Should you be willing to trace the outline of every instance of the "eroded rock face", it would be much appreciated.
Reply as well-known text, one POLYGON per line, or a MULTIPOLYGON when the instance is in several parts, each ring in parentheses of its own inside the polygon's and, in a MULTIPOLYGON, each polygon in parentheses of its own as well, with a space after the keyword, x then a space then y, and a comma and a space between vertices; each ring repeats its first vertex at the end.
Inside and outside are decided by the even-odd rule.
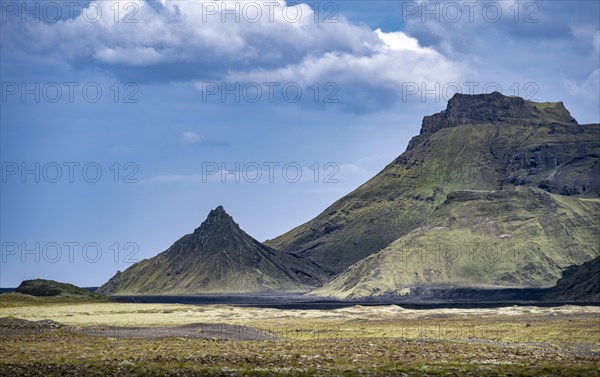
POLYGON ((510 154, 510 159, 507 163, 505 184, 518 186, 523 185, 534 185, 546 191, 556 194, 571 196, 600 197, 600 157, 597 143, 583 143, 563 142, 552 144, 546 144, 517 153, 510 154), (574 154, 574 150, 580 153, 574 154))
POLYGON ((530 124, 545 123, 578 124, 561 102, 546 105, 542 107, 518 97, 505 96, 497 92, 489 94, 472 95, 456 94, 449 100, 446 110, 429 116, 425 116, 422 123, 421 134, 431 134, 443 128, 453 127, 466 124, 530 124))

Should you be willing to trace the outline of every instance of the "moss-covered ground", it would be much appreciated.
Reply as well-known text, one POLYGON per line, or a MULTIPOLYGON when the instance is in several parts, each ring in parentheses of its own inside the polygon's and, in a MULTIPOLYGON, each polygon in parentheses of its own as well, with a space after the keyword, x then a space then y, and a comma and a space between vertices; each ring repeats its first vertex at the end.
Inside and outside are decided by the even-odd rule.
POLYGON ((211 305, 138 304, 103 302, 20 304, 13 298, 1 298, 0 317, 36 321, 48 319, 64 324, 63 328, 43 329, 0 329, 0 376, 107 375, 121 376, 138 375, 305 376, 351 376, 426 375, 437 376, 524 375, 597 376, 600 365, 600 307, 568 306, 549 308, 528 306, 487 309, 445 309, 411 310, 392 305, 371 307, 357 306, 333 310, 288 310, 211 305), (195 323, 241 325, 240 332, 253 328, 273 335, 267 340, 241 340, 212 333, 208 339, 202 335, 187 337, 140 338, 133 335, 137 328, 163 329, 195 323), (115 333, 97 337, 87 330, 108 327, 115 333))

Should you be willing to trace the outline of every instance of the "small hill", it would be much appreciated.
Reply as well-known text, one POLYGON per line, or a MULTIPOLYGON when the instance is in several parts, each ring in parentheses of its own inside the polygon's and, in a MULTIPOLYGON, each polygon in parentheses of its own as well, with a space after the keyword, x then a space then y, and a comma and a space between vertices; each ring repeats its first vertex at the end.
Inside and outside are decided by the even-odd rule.
POLYGON ((14 290, 17 293, 39 297, 53 297, 57 296, 75 298, 100 299, 105 298, 103 295, 78 287, 72 284, 58 282, 53 280, 39 279, 35 279, 31 280, 25 280, 14 290))
POLYGON ((557 283, 549 292, 544 295, 542 299, 550 301, 565 301, 600 302, 600 256, 596 258, 580 265, 574 265, 569 267, 563 271, 561 279, 557 283))
POLYGON ((134 295, 162 294, 179 295, 237 293, 252 293, 278 291, 307 291, 317 283, 318 267, 293 255, 276 251, 264 245, 244 232, 223 207, 220 206, 210 212, 206 220, 192 233, 184 236, 163 252, 152 258, 138 262, 123 272, 119 272, 97 291, 105 294, 134 295))

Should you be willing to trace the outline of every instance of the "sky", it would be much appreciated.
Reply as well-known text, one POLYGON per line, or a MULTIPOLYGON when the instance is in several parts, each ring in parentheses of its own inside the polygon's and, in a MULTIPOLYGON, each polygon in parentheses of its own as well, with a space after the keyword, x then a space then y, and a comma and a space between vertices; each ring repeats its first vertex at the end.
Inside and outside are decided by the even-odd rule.
POLYGON ((419 133, 422 117, 443 110, 453 93, 478 94, 496 91, 538 101, 562 101, 579 123, 600 123, 600 1, 311 1, 305 2, 265 1, 0 1, 0 67, 1 71, 0 136, 2 171, 0 206, 0 287, 15 287, 24 279, 45 278, 86 286, 99 286, 135 262, 156 255, 201 224, 211 209, 221 205, 248 234, 261 241, 273 238, 313 218, 338 199, 368 180, 404 151, 411 137, 419 133))

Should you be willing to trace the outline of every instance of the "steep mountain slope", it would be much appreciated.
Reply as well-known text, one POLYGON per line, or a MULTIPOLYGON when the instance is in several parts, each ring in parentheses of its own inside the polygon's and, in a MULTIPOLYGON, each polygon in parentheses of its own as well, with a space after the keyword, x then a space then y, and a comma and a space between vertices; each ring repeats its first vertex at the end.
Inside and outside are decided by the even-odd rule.
POLYGON ((600 228, 600 202, 596 199, 583 199, 551 194, 536 188, 518 187, 510 190, 478 191, 457 191, 450 193, 444 203, 436 209, 425 223, 380 251, 356 263, 325 286, 312 292, 316 295, 352 298, 393 294, 427 296, 434 290, 462 288, 490 289, 495 288, 543 288, 553 286, 560 277, 562 269, 570 265, 582 263, 600 254, 597 233, 600 228))
POLYGON ((225 211, 220 205, 209 214, 206 220, 191 234, 185 235, 165 251, 152 258, 138 262, 123 272, 119 272, 97 291, 106 294, 192 294, 215 293, 238 293, 276 291, 302 291, 317 283, 315 277, 318 273, 318 268, 292 255, 277 252, 255 240, 243 231, 225 211))
POLYGON ((575 301, 600 302, 600 256, 592 260, 580 265, 573 265, 564 270, 561 278, 557 283, 549 292, 544 295, 543 299, 551 301, 575 301))
MULTIPOLYGON (((353 264, 385 248, 393 242, 422 226, 434 216, 434 210, 444 206, 449 194, 455 191, 474 190, 492 191, 513 189, 521 186, 535 188, 543 192, 581 198, 598 198, 600 194, 600 125, 579 125, 561 103, 537 103, 493 93, 478 95, 456 94, 448 103, 447 110, 424 118, 420 135, 411 140, 406 151, 373 178, 332 205, 314 219, 274 239, 264 242, 268 246, 311 260, 332 274, 340 273, 353 264)), ((556 277, 557 270, 552 270, 551 275, 556 277)), ((595 254, 587 252, 588 259, 595 254)))

